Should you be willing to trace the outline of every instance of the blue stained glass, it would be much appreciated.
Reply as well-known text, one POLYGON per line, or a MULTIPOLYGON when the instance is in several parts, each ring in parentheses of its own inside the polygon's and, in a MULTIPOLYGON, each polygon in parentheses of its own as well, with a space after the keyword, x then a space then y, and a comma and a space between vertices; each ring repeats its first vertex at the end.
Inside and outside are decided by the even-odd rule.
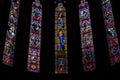
POLYGON ((108 46, 109 50, 110 59, 111 65, 114 65, 120 61, 120 58, 119 45, 117 37, 117 33, 116 32, 114 19, 112 11, 112 9, 111 5, 110 0, 101 0, 103 13, 104 17, 104 21, 107 35, 108 46))

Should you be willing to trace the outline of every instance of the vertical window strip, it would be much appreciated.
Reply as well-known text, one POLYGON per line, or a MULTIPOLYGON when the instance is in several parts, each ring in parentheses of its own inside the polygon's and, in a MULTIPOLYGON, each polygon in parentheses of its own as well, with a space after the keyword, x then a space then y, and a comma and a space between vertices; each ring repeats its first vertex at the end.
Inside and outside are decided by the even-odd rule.
POLYGON ((112 10, 112 6, 111 5, 110 0, 101 0, 102 7, 104 18, 104 22, 106 30, 108 45, 109 53, 111 65, 114 65, 120 61, 120 56, 119 45, 116 31, 115 26, 114 18, 112 10))
POLYGON ((79 6, 79 12, 80 26, 81 43, 82 47, 81 45, 82 53, 82 57, 83 67, 83 71, 91 71, 96 69, 95 62, 94 48, 93 39, 92 30, 91 25, 91 21, 89 9, 89 5, 87 1, 83 0, 81 0, 81 4, 79 6))
POLYGON ((65 6, 64 8, 62 3, 58 3, 57 7, 55 9, 55 73, 58 74, 64 73, 68 73, 68 68, 67 53, 67 33, 66 18, 66 11, 65 6))
POLYGON ((41 44, 41 34, 42 20, 42 5, 41 5, 39 0, 35 0, 35 2, 33 2, 32 6, 31 21, 30 33, 29 44, 29 49, 28 53, 29 51, 28 56, 28 66, 27 67, 28 71, 35 72, 39 72, 40 68, 40 58, 41 44))
POLYGON ((14 52, 15 46, 16 34, 17 30, 18 20, 19 12, 20 0, 11 0, 11 6, 9 16, 8 27, 9 27, 6 34, 6 38, 5 43, 3 55, 3 64, 10 66, 13 66, 13 62, 14 52))

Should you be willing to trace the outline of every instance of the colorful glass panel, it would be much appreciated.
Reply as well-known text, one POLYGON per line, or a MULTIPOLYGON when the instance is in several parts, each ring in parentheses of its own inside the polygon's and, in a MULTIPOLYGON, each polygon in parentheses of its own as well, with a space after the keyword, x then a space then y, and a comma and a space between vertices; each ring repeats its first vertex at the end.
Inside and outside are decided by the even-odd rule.
POLYGON ((42 5, 41 5, 39 0, 35 0, 32 5, 31 21, 30 34, 29 42, 29 46, 28 61, 28 66, 27 67, 28 71, 35 72, 39 72, 40 66, 40 57, 41 43, 41 34, 42 20, 42 5))
POLYGON ((81 4, 79 6, 79 12, 80 26, 81 34, 80 32, 81 36, 81 41, 82 47, 81 45, 82 51, 82 55, 83 69, 85 71, 91 71, 95 69, 96 68, 95 64, 95 60, 94 49, 93 38, 91 24, 91 20, 90 15, 88 2, 84 0, 81 0, 81 4))
POLYGON ((115 27, 114 17, 113 16, 112 9, 111 5, 110 0, 101 0, 102 2, 102 8, 104 17, 104 21, 107 35, 107 39, 108 43, 109 53, 110 57, 111 65, 113 65, 119 62, 120 61, 120 57, 119 46, 117 35, 115 27))
POLYGON ((67 59, 67 33, 66 18, 66 11, 65 6, 64 8, 62 3, 58 3, 57 7, 55 9, 55 72, 56 74, 61 73, 68 73, 68 71, 67 64, 68 66, 67 59))
POLYGON ((13 66, 13 62, 14 52, 15 47, 16 33, 18 21, 19 12, 20 0, 11 0, 11 5, 9 17, 8 26, 9 27, 7 31, 5 43, 3 55, 3 64, 11 66, 13 66))

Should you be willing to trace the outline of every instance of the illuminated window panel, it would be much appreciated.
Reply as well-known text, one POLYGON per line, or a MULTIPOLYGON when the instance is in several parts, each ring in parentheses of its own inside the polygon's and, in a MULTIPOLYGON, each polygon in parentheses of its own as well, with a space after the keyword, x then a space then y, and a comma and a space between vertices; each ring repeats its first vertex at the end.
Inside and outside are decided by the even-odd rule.
POLYGON ((66 9, 63 5, 62 3, 58 3, 57 7, 55 9, 55 72, 56 74, 63 73, 68 73, 68 69, 67 56, 67 33, 66 18, 66 9))
POLYGON ((82 51, 82 57, 83 67, 83 71, 91 71, 96 69, 95 62, 94 48, 93 39, 92 31, 91 24, 90 14, 88 2, 84 0, 81 0, 81 4, 79 6, 79 12, 80 26, 81 34, 80 32, 81 36, 81 43, 82 47, 81 45, 82 51))
POLYGON ((40 4, 40 0, 35 0, 32 5, 31 21, 30 34, 29 42, 29 46, 28 61, 28 66, 27 67, 28 71, 35 72, 39 72, 40 66, 40 57, 41 43, 41 33, 42 19, 42 5, 40 4))
POLYGON ((120 57, 119 46, 117 35, 115 27, 114 17, 113 16, 112 9, 111 5, 110 0, 101 0, 102 2, 102 8, 104 17, 104 21, 107 35, 107 39, 108 43, 109 53, 111 64, 112 65, 113 65, 119 62, 120 61, 120 57))
POLYGON ((19 12, 20 0, 11 0, 11 6, 9 16, 8 27, 9 27, 6 34, 5 44, 3 54, 3 64, 10 66, 13 66, 13 62, 14 52, 15 47, 16 33, 18 21, 19 12))

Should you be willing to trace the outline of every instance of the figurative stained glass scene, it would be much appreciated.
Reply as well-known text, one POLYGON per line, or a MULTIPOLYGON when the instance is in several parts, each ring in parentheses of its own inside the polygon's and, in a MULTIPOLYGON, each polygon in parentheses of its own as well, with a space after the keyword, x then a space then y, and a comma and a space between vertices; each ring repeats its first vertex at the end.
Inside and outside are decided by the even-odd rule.
MULTIPOLYGON (((24 72, 24 66, 26 70, 24 74, 35 74, 41 72, 40 75, 42 72, 42 68, 46 69, 46 71, 44 69, 43 72, 49 72, 47 74, 50 72, 54 72, 53 76, 56 77, 57 74, 65 74, 69 75, 69 68, 71 69, 70 74, 76 70, 84 73, 85 71, 85 76, 86 78, 86 73, 97 71, 102 71, 102 68, 106 69, 106 70, 110 68, 110 63, 113 69, 114 64, 118 64, 114 67, 117 68, 119 66, 120 58, 120 51, 119 36, 119 32, 117 33, 118 28, 119 30, 119 22, 117 23, 118 18, 119 12, 116 6, 111 0, 103 0, 94 2, 94 8, 93 5, 89 5, 89 3, 93 4, 93 2, 89 0, 67 0, 68 1, 66 4, 66 0, 55 0, 49 2, 46 0, 46 3, 42 0, 9 0, 5 2, 4 1, 6 0, 0 0, 0 5, 2 2, 1 8, 0 6, 1 13, 2 11, 0 18, 0 25, 8 25, 6 26, 0 27, 0 32, 1 36, 0 41, 1 52, 4 54, 1 54, 2 64, 0 64, 0 68, 5 69, 4 71, 9 70, 5 68, 10 66, 10 70, 16 68, 15 72, 19 71, 24 72), (68 68, 68 58, 70 61, 70 66, 71 66, 71 62, 73 64, 75 64, 68 68), (41 56, 42 52, 43 51, 44 52, 46 49, 48 53, 49 54, 45 53, 41 56), (68 40, 70 40, 72 44, 71 44, 69 48, 68 44, 68 40), (19 34, 19 30, 23 32, 20 36, 16 34, 18 33, 19 34), (74 34, 77 38, 73 37, 69 39, 68 39, 69 36, 73 36, 74 34), (29 38, 28 41, 26 39, 24 42, 22 42, 23 38, 29 38), (50 46, 49 41, 53 40, 53 44, 50 46), (6 2, 10 2, 10 6, 6 6, 6 2), (102 44, 98 41, 104 41, 106 42, 102 44), (24 12, 24 10, 29 11, 30 11, 30 16, 28 12, 24 12), (22 34, 27 32, 25 31, 29 32, 29 35, 24 34, 22 34), (43 46, 41 45, 42 38, 43 40, 44 38, 42 45, 43 44, 43 46), (78 49, 81 53, 76 53, 78 49), (54 71, 49 71, 54 69, 51 67, 55 67, 54 71), (69 54, 69 49, 71 49, 70 50, 72 54, 69 54), (43 60, 43 62, 46 65, 41 65, 43 60), (75 19, 68 20, 66 19, 73 18, 75 19), (76 45, 81 45, 80 47, 76 47, 76 45), (96 62, 98 66, 99 65, 97 69, 96 68, 96 62), (97 13, 96 14, 96 9, 99 9, 97 13), (115 14, 118 14, 118 15, 113 15, 116 10, 115 14), (16 37, 19 37, 18 40, 16 40, 16 37), (6 14, 10 16, 7 18, 6 14), (70 9, 71 13, 68 13, 70 9), (76 30, 78 26, 79 30, 76 30), (5 31, 5 36, 3 36, 3 35, 5 31), (54 38, 50 37, 54 35, 54 38), (21 51, 20 52, 21 48, 24 51, 21 51), (114 16, 116 16, 115 19, 114 21, 114 16), (97 30, 93 29, 96 27, 97 30), (50 50, 51 48, 55 51, 50 50), (82 55, 77 57, 77 55, 81 55, 80 54, 82 55), (77 69, 77 65, 79 68, 80 69, 77 69), (76 19, 78 17, 79 21, 76 19), (45 26, 46 24, 50 26, 45 26), (51 31, 54 30, 52 34, 51 31), (20 44, 15 44, 18 42, 20 44), (95 16, 90 16, 90 15, 94 15, 95 16), (43 37, 42 34, 42 30, 43 32, 43 37), (79 62, 74 62, 74 61, 78 61, 79 62), (22 2, 22 6, 20 5, 22 2), (98 4, 100 5, 98 8, 98 4), (73 32, 75 31, 75 35, 73 32), (78 32, 78 36, 76 35, 78 32), (43 47, 44 49, 42 50, 42 47, 43 47), (41 59, 42 57, 43 59, 42 61, 41 59), (81 59, 81 61, 77 60, 81 59), (79 64, 83 64, 82 65, 78 65, 79 64), (81 70, 80 68, 81 66, 82 68, 81 70), (52 12, 50 11, 55 10, 52 12), (76 44, 79 43, 80 41, 80 44, 76 44), (27 46, 27 49, 23 49, 26 48, 27 46), (54 65, 50 64, 53 63, 54 65), (53 3, 54 1, 55 5, 53 3), (19 50, 20 54, 18 52, 19 50), (111 10, 113 9, 114 11, 111 10), (44 11, 44 16, 43 14, 44 11), (19 22, 20 24, 17 23, 19 22), (91 24, 93 23, 94 25, 91 24), (68 24, 69 26, 66 25, 68 24), (54 49, 52 46, 53 45, 54 49), (110 59, 109 61, 107 60, 110 59), (70 55, 70 59, 69 58, 70 55)), ((104 69, 103 71, 107 72, 104 69)), ((118 70, 120 70, 119 67, 118 70)), ((77 76, 80 77, 82 76, 77 76)), ((55 80, 57 79, 52 79, 55 80)))
POLYGON ((102 8, 104 17, 104 21, 107 35, 107 39, 108 43, 109 53, 111 64, 112 65, 113 65, 119 62, 120 60, 120 56, 119 45, 116 31, 115 26, 114 17, 113 16, 112 9, 111 5, 110 0, 101 0, 102 4, 102 8))
POLYGON ((9 27, 6 34, 6 38, 5 43, 3 55, 3 64, 10 66, 13 66, 13 62, 14 52, 15 47, 16 33, 18 21, 19 12, 20 0, 11 0, 11 6, 9 16, 8 27, 9 27))
POLYGON ((68 73, 68 69, 67 54, 67 33, 66 18, 66 9, 63 5, 62 3, 58 3, 57 7, 55 9, 55 74, 64 73, 68 73))
POLYGON ((28 66, 27 67, 28 71, 35 72, 39 72, 40 66, 40 57, 41 43, 41 33, 42 19, 42 5, 40 4, 40 0, 35 0, 32 5, 31 21, 30 33, 29 42, 29 46, 28 61, 28 66))
POLYGON ((93 37, 92 33, 91 22, 89 8, 88 2, 84 0, 81 0, 81 2, 79 6, 79 16, 80 24, 80 28, 81 32, 80 30, 81 34, 80 32, 81 38, 81 43, 82 47, 81 45, 82 51, 82 59, 83 67, 83 71, 91 71, 96 69, 95 62, 94 48, 93 41, 93 37))

